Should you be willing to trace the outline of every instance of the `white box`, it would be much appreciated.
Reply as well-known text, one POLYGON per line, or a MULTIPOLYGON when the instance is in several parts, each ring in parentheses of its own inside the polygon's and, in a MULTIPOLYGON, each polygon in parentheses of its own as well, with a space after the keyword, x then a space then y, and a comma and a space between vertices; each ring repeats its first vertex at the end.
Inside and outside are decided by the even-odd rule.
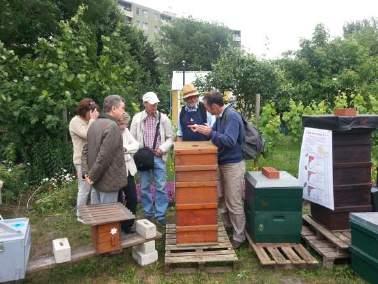
POLYGON ((152 252, 144 254, 140 252, 135 248, 137 247, 133 247, 132 250, 132 257, 136 260, 139 265, 143 266, 151 264, 157 261, 158 259, 158 254, 157 250, 155 250, 152 252))
POLYGON ((142 244, 135 246, 135 249, 139 252, 144 253, 142 254, 153 253, 151 252, 155 251, 155 240, 147 242, 146 242, 142 244))
POLYGON ((61 263, 71 261, 71 248, 67 238, 63 238, 59 239, 56 239, 52 241, 53 243, 53 251, 56 263, 61 263))
POLYGON ((31 228, 28 218, 4 219, 0 218, 0 283, 24 279, 28 263, 31 246, 31 228))
POLYGON ((156 237, 156 227, 153 223, 146 219, 136 220, 136 232, 143 237, 143 238, 148 239, 156 237))

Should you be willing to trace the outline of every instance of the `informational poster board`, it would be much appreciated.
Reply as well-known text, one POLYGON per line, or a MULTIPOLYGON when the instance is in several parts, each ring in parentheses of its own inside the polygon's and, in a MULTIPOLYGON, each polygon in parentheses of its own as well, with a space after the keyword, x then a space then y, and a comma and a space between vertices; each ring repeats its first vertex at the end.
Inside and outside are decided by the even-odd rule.
POLYGON ((327 130, 312 128, 305 128, 304 131, 301 149, 299 165, 299 174, 298 172, 299 181, 303 186, 303 198, 309 201, 334 210, 333 179, 333 165, 332 142, 332 130, 327 130))

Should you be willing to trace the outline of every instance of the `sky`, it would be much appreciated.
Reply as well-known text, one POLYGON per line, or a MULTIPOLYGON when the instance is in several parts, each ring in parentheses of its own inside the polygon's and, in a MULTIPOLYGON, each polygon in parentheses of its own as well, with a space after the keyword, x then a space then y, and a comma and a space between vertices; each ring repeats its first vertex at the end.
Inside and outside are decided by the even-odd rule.
POLYGON ((230 1, 202 0, 134 0, 133 2, 161 11, 173 12, 178 16, 191 16, 196 19, 204 20, 210 22, 222 23, 230 28, 241 30, 241 38, 243 48, 261 58, 278 58, 285 51, 298 49, 301 38, 310 39, 315 26, 320 23, 325 25, 332 38, 342 35, 342 28, 345 23, 374 17, 378 17, 378 0, 308 0, 234 0, 230 1))

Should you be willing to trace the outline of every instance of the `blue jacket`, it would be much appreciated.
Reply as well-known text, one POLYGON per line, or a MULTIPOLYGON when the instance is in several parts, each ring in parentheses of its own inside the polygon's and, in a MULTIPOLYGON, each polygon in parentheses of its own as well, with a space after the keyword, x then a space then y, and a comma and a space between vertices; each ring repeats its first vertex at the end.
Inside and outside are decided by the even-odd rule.
POLYGON ((233 163, 237 163, 243 160, 242 148, 241 147, 244 140, 244 128, 242 120, 240 114, 230 107, 226 107, 221 117, 217 118, 215 123, 213 126, 211 134, 211 139, 212 143, 218 147, 218 162, 220 165, 224 164, 233 163))

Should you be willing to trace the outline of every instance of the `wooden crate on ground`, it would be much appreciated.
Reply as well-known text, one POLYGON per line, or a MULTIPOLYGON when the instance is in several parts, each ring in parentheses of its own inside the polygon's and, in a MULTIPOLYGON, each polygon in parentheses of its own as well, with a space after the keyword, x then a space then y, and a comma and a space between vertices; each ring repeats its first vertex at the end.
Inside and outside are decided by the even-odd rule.
POLYGON ((319 254, 322 258, 322 263, 324 267, 331 267, 335 264, 339 262, 344 262, 349 260, 350 256, 349 252, 349 248, 351 241, 351 235, 350 230, 334 230, 336 231, 329 230, 325 227, 317 222, 306 214, 303 218, 302 237, 307 244, 319 254))
POLYGON ((93 244, 98 254, 111 252, 122 251, 121 242, 121 230, 120 221, 134 219, 135 217, 125 206, 120 203, 111 203, 109 204, 102 204, 83 206, 79 207, 79 214, 84 224, 92 225, 92 238, 93 244))
POLYGON ((302 244, 288 243, 254 243, 250 236, 246 233, 247 240, 259 259, 261 265, 266 267, 279 268, 291 269, 292 268, 307 268, 317 266, 319 263, 306 249, 302 244))
POLYGON ((165 258, 165 274, 180 273, 194 273, 198 272, 217 273, 232 271, 238 263, 238 258, 230 242, 222 222, 218 222, 218 241, 213 244, 203 244, 197 243, 193 244, 181 245, 176 243, 176 224, 167 224, 166 229, 165 258))

